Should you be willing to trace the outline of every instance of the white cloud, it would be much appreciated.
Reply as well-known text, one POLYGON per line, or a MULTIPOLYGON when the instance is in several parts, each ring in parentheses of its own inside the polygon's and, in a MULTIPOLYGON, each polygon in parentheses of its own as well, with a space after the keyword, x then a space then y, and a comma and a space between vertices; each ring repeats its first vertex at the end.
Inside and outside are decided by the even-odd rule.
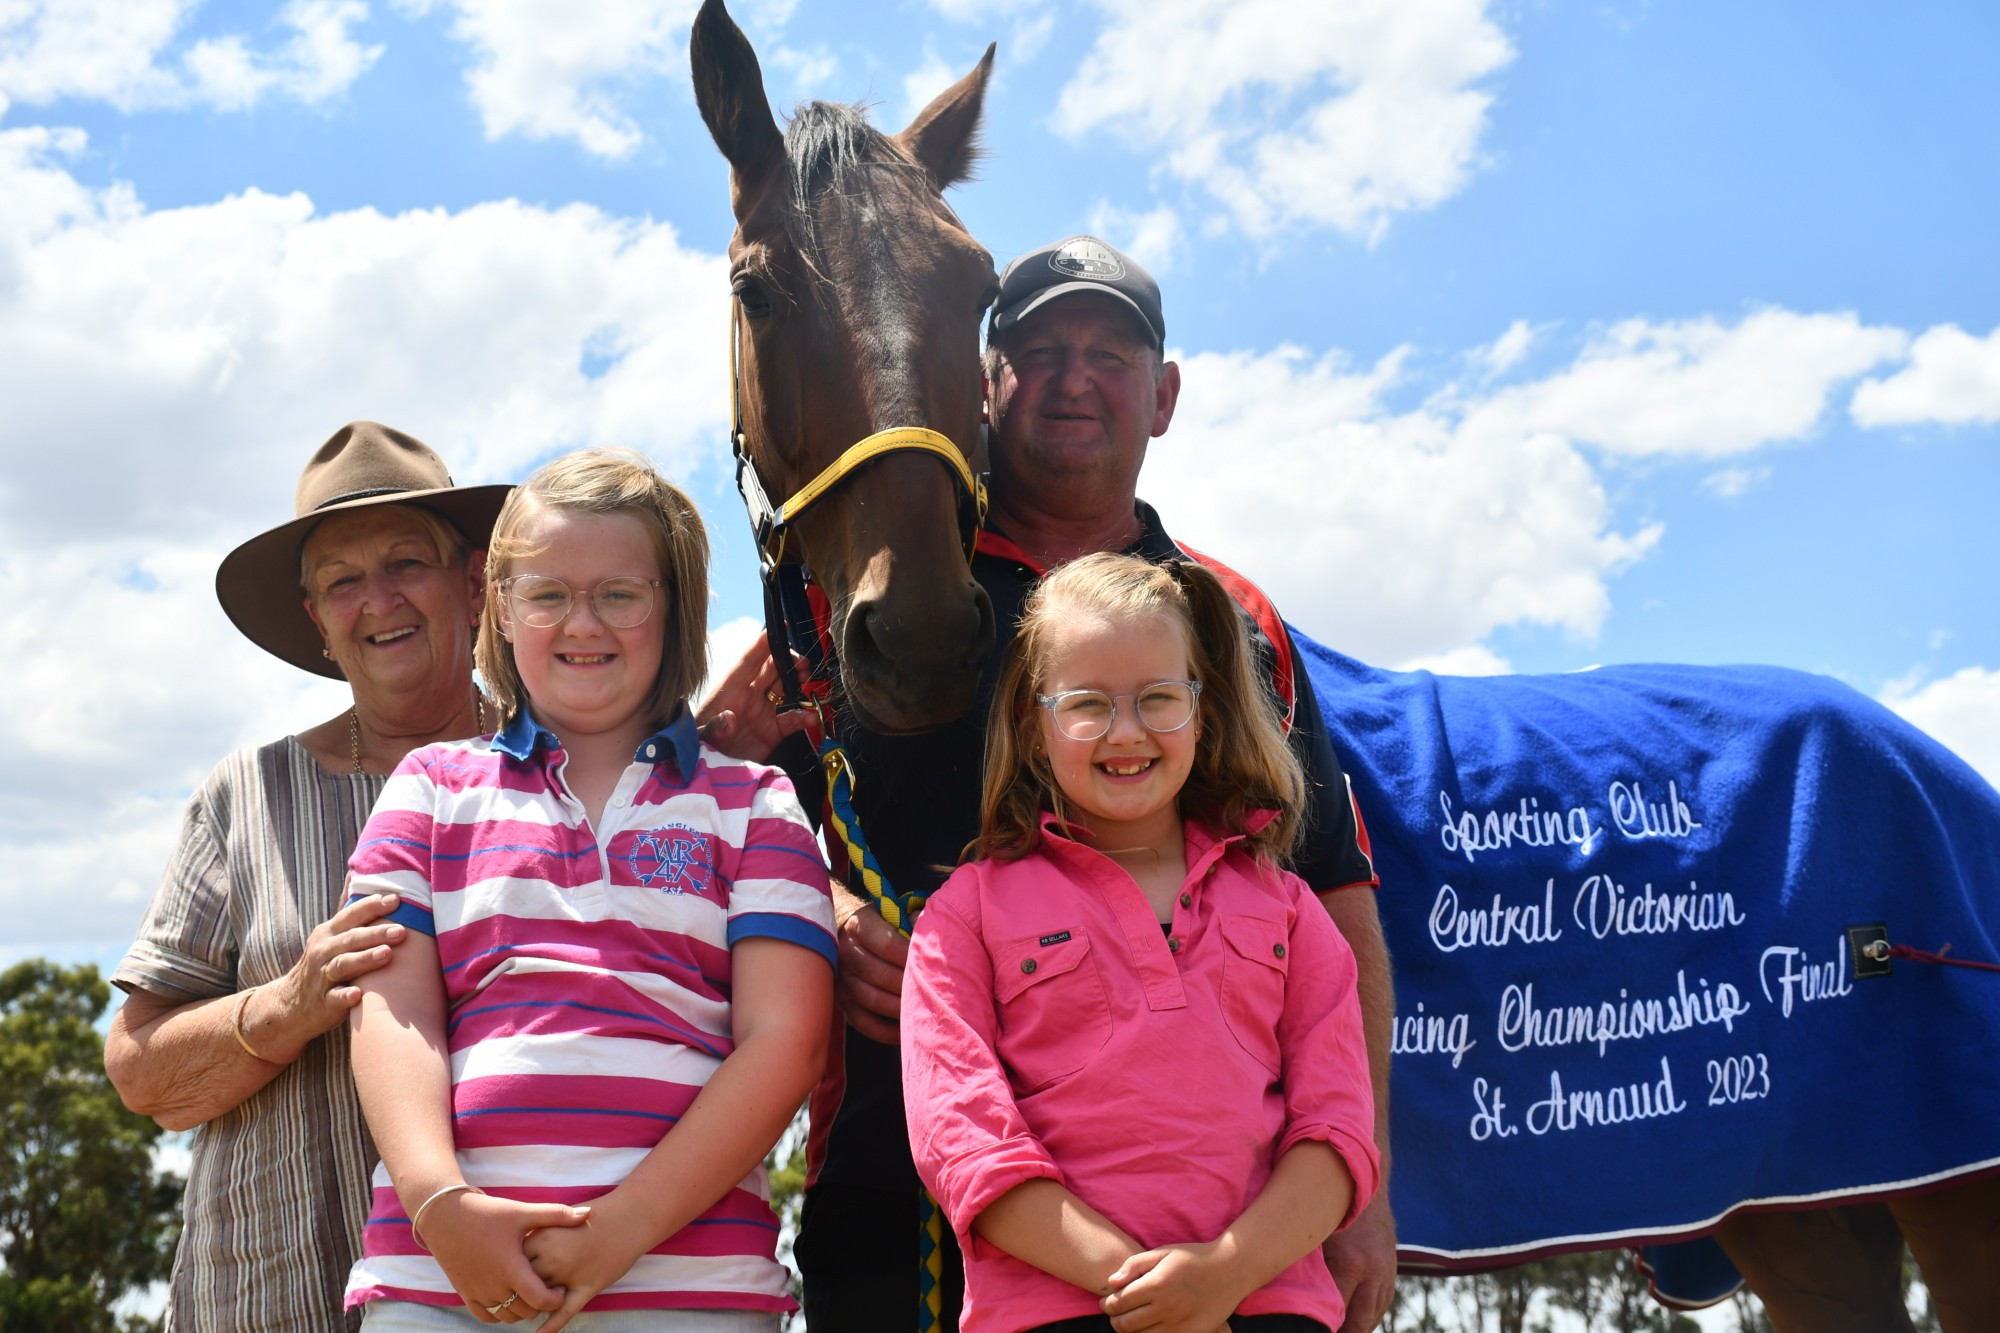
POLYGON ((960 78, 966 71, 956 69, 934 50, 927 49, 923 63, 902 78, 902 97, 899 123, 907 125, 939 94, 960 78))
POLYGON ((381 56, 382 46, 363 47, 350 36, 349 28, 366 20, 368 10, 359 0, 292 0, 280 18, 294 33, 273 55, 252 51, 239 34, 200 41, 184 57, 199 99, 226 110, 244 109, 253 105, 274 88, 308 104, 321 102, 345 90, 381 56))
POLYGON ((1955 424, 2000 422, 2000 327, 1982 340, 1950 324, 1933 327, 1921 334, 1910 348, 1909 364, 1891 377, 1867 380, 1858 386, 1850 403, 1855 422, 1866 427, 1927 422, 1955 424))
POLYGON ((1155 462, 1142 478, 1141 493, 1159 503, 1176 536, 1225 558, 1263 586, 1293 622, 1340 649, 1374 662, 1449 661, 1455 670, 1505 664, 1470 649, 1492 630, 1511 623, 1556 626, 1586 637, 1597 630, 1610 604, 1605 580, 1659 539, 1657 527, 1623 535, 1610 530, 1607 499, 1588 461, 1568 442, 1548 432, 1501 433, 1474 425, 1442 400, 1410 413, 1391 413, 1381 401, 1400 375, 1401 354, 1358 372, 1333 355, 1315 360, 1295 348, 1265 353, 1200 354, 1182 361, 1184 387, 1171 432, 1152 446, 1155 462))
POLYGON ((648 450, 674 475, 720 477, 726 363, 714 326, 727 292, 722 258, 687 249, 669 226, 616 219, 583 205, 551 210, 508 202, 451 211, 319 213, 308 198, 248 192, 205 205, 150 211, 126 189, 91 190, 65 172, 61 154, 83 147, 75 132, 0 129, 0 400, 9 406, 0 434, 0 568, 20 578, 27 596, 0 613, 0 651, 14 708, 10 736, 21 759, 0 782, 1 912, 49 943, 129 934, 159 870, 186 790, 229 748, 307 726, 339 711, 343 691, 273 661, 236 634, 213 601, 213 568, 228 547, 290 515, 295 478, 309 451, 343 421, 370 416, 407 428, 440 449, 461 481, 516 478, 533 460, 571 446, 620 443, 648 450))
POLYGON ((471 48, 475 59, 465 78, 489 140, 516 133, 535 139, 571 138, 592 154, 613 159, 630 154, 643 140, 642 131, 618 105, 617 93, 638 79, 670 73, 685 75, 687 29, 699 0, 591 0, 586 9, 558 0, 399 0, 404 9, 419 13, 442 7, 452 11, 451 35, 471 48))
POLYGON ((1141 150, 1159 152, 1165 171, 1208 192, 1242 230, 1260 239, 1294 226, 1332 226, 1354 236, 1377 238, 1396 214, 1433 206, 1464 188, 1476 167, 1493 97, 1481 84, 1513 58, 1512 46, 1488 15, 1485 0, 1336 0, 1304 7, 1289 0, 1095 0, 1106 21, 1053 112, 1054 127, 1073 139, 1108 130, 1141 150))
POLYGON ((1101 199, 1093 209, 1089 224, 1090 233, 1109 240, 1143 264, 1156 278, 1173 271, 1173 262, 1185 239, 1184 229, 1179 213, 1169 204, 1141 213, 1124 210, 1101 199))
POLYGON ((1413 671, 1424 670, 1439 675, 1468 676, 1491 676, 1511 673, 1513 669, 1510 662, 1483 645, 1475 644, 1421 657, 1397 664, 1396 670, 1413 671))
POLYGON ((1762 485, 1769 480, 1772 470, 1768 467, 1751 467, 1732 465, 1723 468, 1703 478, 1703 486, 1720 499, 1729 500, 1737 499, 1762 485))
POLYGON ((259 49, 242 33, 227 33, 176 44, 201 0, 17 0, 0 8, 0 109, 7 98, 38 104, 71 97, 107 102, 121 110, 202 105, 224 110, 246 110, 274 91, 312 105, 340 95, 374 63, 383 48, 359 44, 350 31, 368 20, 368 7, 359 0, 290 0, 275 21, 290 34, 271 49, 259 49))
POLYGON ((1010 59, 1024 65, 1038 57, 1055 33, 1058 15, 1054 10, 1030 10, 1017 15, 1008 45, 1010 59))
POLYGON ((584 205, 548 210, 510 202, 385 216, 368 209, 320 215, 305 196, 247 192, 210 205, 148 212, 124 190, 86 191, 52 156, 76 140, 25 130, 0 132, 0 273, 9 274, 9 299, 0 305, 0 397, 11 405, 8 432, 21 441, 92 441, 117 450, 118 467, 107 470, 101 448, 25 449, 0 483, 0 524, 18 531, 58 531, 81 516, 117 512, 128 526, 185 533, 221 517, 232 531, 247 528, 289 494, 304 450, 346 419, 374 415, 406 427, 440 447, 464 478, 512 476, 532 459, 571 444, 618 441, 650 449, 678 467, 719 434, 725 366, 711 317, 726 297, 721 259, 685 249, 670 226, 615 219, 584 205), (93 496, 88 511, 47 497, 93 496))
POLYGON ((1059 12, 1043 0, 930 0, 931 7, 947 18, 960 23, 976 24, 988 29, 1003 19, 1012 19, 1011 34, 1002 43, 1002 49, 1010 63, 1022 65, 1036 57, 1053 33, 1059 17, 1069 19, 1068 11, 1059 12))
POLYGON ((1808 435, 1821 420, 1833 391, 1845 381, 1902 355, 1909 338, 1900 330, 1862 325, 1853 314, 1804 314, 1772 309, 1756 312, 1729 326, 1709 317, 1679 322, 1623 321, 1597 335, 1567 371, 1536 382, 1503 390, 1473 412, 1473 426, 1506 435, 1548 431, 1619 454, 1718 457, 1808 435))
POLYGON ((13 923, 9 935, 39 948, 131 937, 173 843, 186 793, 227 750, 291 732, 334 715, 346 705, 341 687, 279 665, 236 633, 215 602, 212 587, 221 544, 100 535, 59 546, 20 543, 10 531, 0 552, 0 568, 21 568, 32 549, 35 573, 0 622, 0 650, 12 698, 25 702, 11 716, 10 737, 20 761, 0 787, 0 838, 10 870, 0 881, 0 909, 13 923))
POLYGON ((723 623, 710 625, 708 637, 709 673, 694 693, 694 698, 703 699, 739 661, 752 644, 761 642, 766 632, 766 626, 760 617, 738 617, 723 623))
POLYGON ((1906 683, 1890 686, 1881 701, 1951 749, 1995 785, 2000 787, 2000 671, 1969 666, 1950 676, 1919 686, 1906 683))
POLYGON ((779 45, 761 59, 766 68, 788 72, 793 93, 801 97, 810 96, 815 90, 829 82, 839 70, 839 59, 822 43, 809 48, 795 48, 779 45))
POLYGON ((1482 370, 1484 377, 1491 379, 1505 374, 1517 366, 1532 348, 1538 336, 1538 331, 1524 320, 1516 320, 1493 342, 1475 350, 1471 358, 1482 370))

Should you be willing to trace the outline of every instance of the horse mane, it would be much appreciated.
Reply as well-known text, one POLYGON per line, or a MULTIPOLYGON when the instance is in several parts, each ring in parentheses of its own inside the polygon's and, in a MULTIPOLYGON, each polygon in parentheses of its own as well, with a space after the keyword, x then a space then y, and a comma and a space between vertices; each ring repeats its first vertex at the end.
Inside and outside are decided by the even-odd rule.
POLYGON ((818 248, 812 201, 821 193, 839 193, 847 190, 859 167, 888 167, 922 174, 923 169, 900 151, 887 136, 869 123, 864 105, 815 101, 799 104, 784 130, 783 140, 789 168, 790 183, 787 231, 806 266, 818 275, 818 248))

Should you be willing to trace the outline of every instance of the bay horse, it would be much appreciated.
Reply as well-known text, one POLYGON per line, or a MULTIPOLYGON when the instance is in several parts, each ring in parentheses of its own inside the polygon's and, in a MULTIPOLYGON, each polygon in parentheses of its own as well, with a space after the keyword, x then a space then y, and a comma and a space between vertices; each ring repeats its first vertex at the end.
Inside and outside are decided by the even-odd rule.
POLYGON ((831 607, 832 636, 847 703, 869 728, 892 733, 924 729, 957 718, 969 708, 995 635, 990 601, 969 573, 967 544, 975 530, 981 386, 978 364, 978 325, 998 286, 994 265, 941 196, 969 174, 993 50, 893 137, 874 130, 859 106, 805 103, 782 134, 771 112, 754 50, 718 0, 706 0, 692 25, 691 56, 698 109, 730 168, 735 230, 729 245, 740 447, 746 498, 773 513, 760 538, 768 565, 802 564, 831 607))
MULTIPOLYGON (((871 129, 858 107, 807 103, 782 134, 768 107, 756 56, 718 0, 705 0, 691 42, 698 108, 730 167, 736 230, 729 246, 741 440, 758 494, 808 495, 806 506, 773 505, 787 530, 766 559, 804 562, 829 606, 845 697, 865 726, 884 731, 918 730, 950 720, 970 706, 993 633, 991 607, 966 571, 964 523, 980 446, 979 322, 996 284, 991 260, 943 201, 942 190, 966 177, 993 51, 893 137, 871 129), (943 437, 962 457, 956 465, 937 447, 869 456, 856 471, 837 470, 852 444, 903 427, 943 437)), ((1779 1333, 1908 1328, 1900 1309, 1900 1242, 1907 1232, 1951 1333, 2000 1327, 2000 1183, 1991 1176, 1918 1196, 1834 1207, 1808 1204, 1722 1216, 1754 1194, 1736 1194, 1702 1217, 1762 1298, 1779 1333)), ((1413 678, 1382 683, 1369 714, 1370 668, 1314 672, 1384 866, 1401 859, 1381 909, 1400 957, 1415 964, 1434 875, 1466 873, 1417 832, 1399 832, 1387 806, 1408 773, 1395 737, 1413 731, 1488 736, 1502 751, 1533 729, 1505 703, 1511 688, 1582 700, 1587 691, 1625 689, 1620 671, 1526 679, 1517 687, 1463 680, 1436 690, 1413 678)), ((1461 1138, 1409 1120, 1401 1092, 1396 1100, 1397 1214, 1414 1220, 1425 1208, 1404 1192, 1459 1174, 1461 1138)), ((1539 942, 1555 929, 1550 919, 1501 914, 1496 911, 1466 937, 1474 944, 1539 942)), ((1626 745, 1634 772, 1652 775, 1666 759, 1587 719, 1578 743, 1602 752, 1626 745)), ((1539 1252, 1616 1246, 1617 1228, 1553 1227, 1539 1252)), ((1726 681, 1720 672, 1682 682, 1668 712, 1700 714, 1726 681)), ((1463 796, 1477 776, 1453 772, 1405 793, 1419 822, 1443 783, 1463 796)), ((1397 1056, 1397 1081, 1445 1052, 1417 1021, 1413 1046, 1397 1056)), ((1494 1257, 1461 1270, 1520 1260, 1536 1250, 1533 1239, 1472 1243, 1494 1257)), ((1506 1201, 1489 1197, 1484 1212, 1445 1186, 1446 1207, 1493 1226, 1506 1201)), ((1607 1173, 1574 1171, 1559 1184, 1580 1197, 1613 1190, 1607 1173)), ((1404 1259, 1433 1270, 1438 1250, 1406 1223, 1404 1259)), ((1766 1070, 1726 1062, 1731 1098, 1749 1095, 1766 1070)), ((1581 823, 1541 828, 1542 849, 1590 834, 1590 812, 1581 823)), ((1777 1134, 1716 1149, 1755 1157, 1777 1134)), ((1599 988, 1615 998, 1632 977, 1606 972, 1599 988)), ((1570 1096, 1550 1116, 1605 1106, 1570 1096)), ((1823 1116, 1816 1130, 1866 1118, 1853 1112, 1823 1116)), ((1488 827, 1534 832, 1524 795, 1519 822, 1488 827)), ((1496 1096, 1488 1129, 1508 1131, 1496 1096)), ((1702 814, 1711 829, 1729 824, 1727 810, 1702 814)), ((1681 1089, 1666 1085, 1660 1104, 1686 1100, 1681 1089)), ((1655 1238, 1699 1235, 1686 1227, 1649 1233, 1655 1238)), ((1652 1085, 1631 1085, 1655 1114, 1652 1085)), ((1452 1067, 1473 1048, 1468 1037, 1453 1048, 1452 1067)), ((1452 1027, 1433 1010, 1434 1031, 1448 1039, 1452 1027)), ((1794 708, 1768 696, 1766 714, 1794 708)))

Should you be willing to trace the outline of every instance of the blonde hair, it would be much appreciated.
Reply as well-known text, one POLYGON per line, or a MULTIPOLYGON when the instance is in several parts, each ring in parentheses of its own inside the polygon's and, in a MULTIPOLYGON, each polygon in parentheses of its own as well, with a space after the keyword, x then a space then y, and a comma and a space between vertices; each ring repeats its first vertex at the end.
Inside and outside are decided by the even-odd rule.
POLYGON ((662 637, 662 660, 651 702, 652 720, 662 724, 671 719, 702 681, 707 672, 708 544, 704 525, 692 501, 639 454, 628 449, 591 449, 572 452, 541 467, 509 495, 494 525, 486 571, 486 594, 476 652, 478 668, 507 725, 519 715, 527 694, 509 643, 500 629, 501 585, 520 559, 540 553, 523 535, 531 516, 544 509, 633 517, 646 529, 661 570, 661 604, 655 612, 662 637))
POLYGON ((1123 554, 1094 554, 1060 567, 1031 592, 997 684, 988 726, 980 835, 966 850, 966 858, 1018 859, 1037 846, 1044 809, 1064 817, 1063 798, 1046 757, 1036 753, 1044 663, 1051 636, 1070 618, 1088 614, 1123 622, 1165 615, 1183 630, 1192 677, 1201 683, 1197 719, 1201 729, 1191 772, 1179 795, 1180 812, 1226 834, 1243 835, 1252 855, 1279 864, 1289 859, 1302 831, 1305 788, 1303 773, 1282 732, 1278 705, 1255 662, 1241 612, 1219 579, 1197 563, 1181 562, 1160 566, 1123 554), (1249 827, 1253 812, 1272 809, 1276 816, 1255 831, 1249 827))

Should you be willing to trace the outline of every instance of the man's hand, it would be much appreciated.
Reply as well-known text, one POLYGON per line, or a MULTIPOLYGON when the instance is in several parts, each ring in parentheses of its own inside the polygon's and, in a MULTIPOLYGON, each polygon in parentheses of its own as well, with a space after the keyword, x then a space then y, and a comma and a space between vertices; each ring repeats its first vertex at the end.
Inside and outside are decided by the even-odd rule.
POLYGON ((841 884, 833 885, 838 961, 836 999, 848 1023, 860 1034, 879 1043, 894 1045, 900 1041, 900 995, 903 973, 910 945, 872 906, 854 895, 841 884))
POLYGON ((1386 1188, 1379 1193, 1349 1227, 1328 1237, 1321 1250, 1346 1304, 1346 1318, 1337 1333, 1369 1333, 1379 1325, 1393 1301, 1396 1276, 1396 1231, 1386 1188))
MULTIPOLYGON (((766 636, 759 636, 698 707, 695 718, 703 741, 734 758, 765 763, 785 736, 806 730, 811 714, 803 708, 781 714, 770 696, 777 686, 777 672, 766 636)), ((795 658, 795 665, 803 671, 803 660, 795 658)))

